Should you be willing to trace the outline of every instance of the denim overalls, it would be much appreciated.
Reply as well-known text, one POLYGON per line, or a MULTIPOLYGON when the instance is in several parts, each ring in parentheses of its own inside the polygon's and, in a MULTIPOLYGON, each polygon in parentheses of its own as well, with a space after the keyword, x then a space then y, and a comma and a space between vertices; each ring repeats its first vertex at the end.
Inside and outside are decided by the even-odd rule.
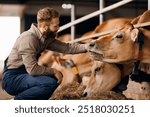
POLYGON ((27 72, 24 66, 19 68, 8 69, 6 65, 6 63, 7 59, 6 58, 3 71, 3 75, 2 79, 3 89, 8 93, 15 96, 14 100, 45 100, 49 99, 52 94, 57 87, 58 86, 56 77, 50 76, 32 76, 29 74, 27 72))

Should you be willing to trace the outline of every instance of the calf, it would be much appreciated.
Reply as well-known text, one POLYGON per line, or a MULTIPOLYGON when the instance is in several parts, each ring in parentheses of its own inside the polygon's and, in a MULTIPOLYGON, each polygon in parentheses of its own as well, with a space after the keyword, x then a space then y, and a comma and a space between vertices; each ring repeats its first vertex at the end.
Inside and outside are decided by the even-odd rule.
POLYGON ((86 88, 84 92, 85 95, 90 96, 95 95, 93 94, 98 94, 105 91, 109 91, 111 90, 120 82, 121 78, 121 74, 120 70, 115 64, 111 64, 105 63, 98 61, 94 61, 92 68, 92 72, 90 77, 88 81, 87 80, 86 88))

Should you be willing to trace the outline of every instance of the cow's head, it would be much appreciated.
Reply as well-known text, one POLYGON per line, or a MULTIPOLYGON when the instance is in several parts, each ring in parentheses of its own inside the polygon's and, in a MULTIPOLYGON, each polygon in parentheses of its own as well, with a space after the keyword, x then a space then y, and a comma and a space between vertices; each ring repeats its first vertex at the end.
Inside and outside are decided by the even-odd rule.
POLYGON ((119 83, 121 79, 121 74, 119 68, 113 64, 105 63, 99 61, 95 61, 92 68, 92 73, 90 77, 87 82, 86 87, 86 89, 84 91, 84 95, 91 96, 94 94, 98 94, 104 91, 109 91, 119 83))
POLYGON ((136 40, 139 32, 140 31, 132 26, 134 25, 128 24, 127 24, 123 27, 118 28, 120 29, 115 29, 113 32, 105 36, 98 38, 96 41, 89 43, 88 48, 89 51, 93 53, 92 54, 93 58, 98 59, 98 60, 112 63, 127 62, 125 61, 133 60, 135 59, 136 51, 138 50, 137 47, 136 40))

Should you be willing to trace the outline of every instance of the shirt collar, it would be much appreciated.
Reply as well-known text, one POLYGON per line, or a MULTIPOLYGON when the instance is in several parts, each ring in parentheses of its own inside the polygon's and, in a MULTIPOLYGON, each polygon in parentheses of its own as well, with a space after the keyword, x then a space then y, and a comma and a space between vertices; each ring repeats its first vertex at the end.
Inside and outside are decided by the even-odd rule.
POLYGON ((42 35, 42 34, 38 28, 37 29, 37 24, 36 23, 32 23, 30 30, 32 32, 36 34, 39 40, 40 39, 44 44, 45 39, 42 35))

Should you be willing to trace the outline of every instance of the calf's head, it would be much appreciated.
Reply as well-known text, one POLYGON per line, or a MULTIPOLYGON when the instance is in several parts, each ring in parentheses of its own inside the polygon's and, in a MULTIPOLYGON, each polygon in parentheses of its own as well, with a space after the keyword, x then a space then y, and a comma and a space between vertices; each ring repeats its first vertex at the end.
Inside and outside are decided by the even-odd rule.
POLYGON ((120 28, 115 30, 111 33, 105 36, 101 37, 99 37, 96 41, 89 43, 88 47, 87 47, 88 49, 91 53, 93 58, 97 60, 113 63, 126 62, 133 60, 134 60, 137 53, 137 47, 136 40, 138 36, 139 30, 133 27, 133 25, 129 24, 128 24, 124 27, 120 27, 120 28))
POLYGON ((86 89, 84 91, 84 95, 91 96, 94 94, 98 94, 104 91, 109 91, 120 82, 121 78, 121 74, 119 68, 113 64, 106 63, 98 61, 95 61, 92 67, 92 72, 90 77, 87 82, 86 87, 86 89))

